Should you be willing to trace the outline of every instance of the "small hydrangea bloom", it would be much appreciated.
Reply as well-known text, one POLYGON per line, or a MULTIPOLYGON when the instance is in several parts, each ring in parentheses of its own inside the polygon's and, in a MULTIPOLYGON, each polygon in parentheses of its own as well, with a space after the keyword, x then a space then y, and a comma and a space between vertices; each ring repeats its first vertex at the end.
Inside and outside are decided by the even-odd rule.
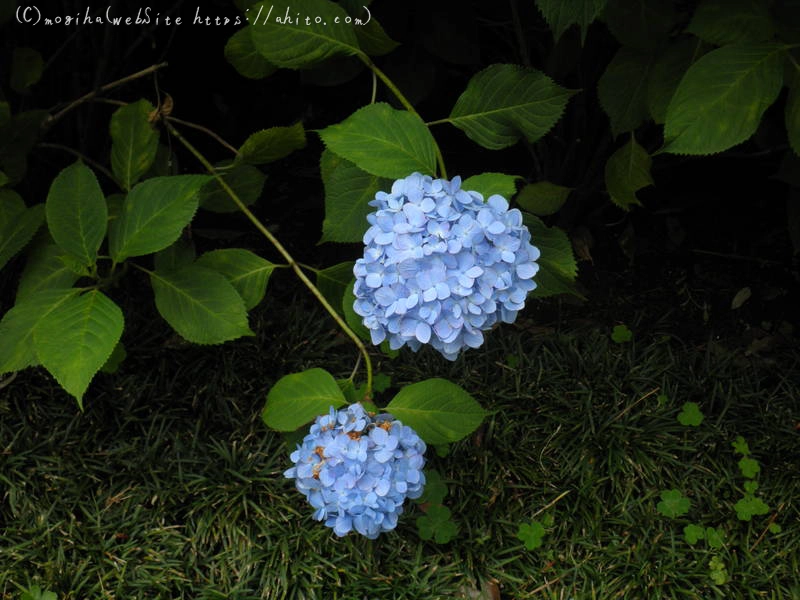
POLYGON ((501 195, 492 195, 485 201, 479 192, 462 190, 459 176, 449 181, 415 173, 394 183, 390 193, 379 191, 370 203, 376 210, 368 215, 369 228, 364 235, 364 256, 355 262, 354 309, 370 332, 373 343, 378 345, 388 338, 392 350, 406 345, 416 352, 422 344, 430 344, 450 360, 455 360, 462 349, 479 347, 484 341, 483 333, 499 322, 512 323, 524 305, 527 294, 537 286, 533 279, 538 271, 539 250, 530 243, 531 237, 518 209, 509 209, 508 203, 501 195))
POLYGON ((290 457, 294 465, 283 474, 288 478, 295 479, 296 488, 306 496, 314 511, 314 518, 332 528, 337 536, 343 536, 354 530, 370 539, 376 539, 381 532, 395 529, 406 498, 415 499, 422 495, 425 479, 423 471, 425 444, 411 427, 406 426, 388 414, 370 415, 359 403, 337 411, 332 406, 328 414, 317 417, 309 432, 290 457))

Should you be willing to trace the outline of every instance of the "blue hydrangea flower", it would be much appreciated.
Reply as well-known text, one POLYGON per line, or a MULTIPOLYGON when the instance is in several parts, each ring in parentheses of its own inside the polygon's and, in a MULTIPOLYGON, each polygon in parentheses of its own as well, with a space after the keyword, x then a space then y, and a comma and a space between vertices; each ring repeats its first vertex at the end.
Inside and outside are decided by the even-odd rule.
POLYGON ((491 195, 485 203, 481 193, 460 189, 460 176, 448 181, 415 173, 394 183, 390 193, 379 191, 370 205, 377 209, 367 217, 370 226, 364 236, 364 256, 355 262, 354 309, 370 332, 373 343, 378 345, 388 338, 392 350, 407 345, 415 351, 423 344, 430 344, 450 360, 455 360, 462 349, 479 347, 484 342, 483 333, 499 322, 513 323, 524 304, 527 294, 537 286, 533 279, 538 271, 539 250, 530 243, 530 233, 523 224, 520 210, 510 208, 501 195, 491 195))
POLYGON ((359 404, 354 404, 338 411, 331 407, 328 414, 318 417, 303 440, 290 457, 295 466, 285 471, 284 476, 295 480, 296 488, 307 497, 314 510, 314 518, 332 528, 337 536, 343 536, 354 530, 370 539, 376 539, 381 532, 395 529, 406 498, 416 499, 422 495, 425 479, 423 470, 426 446, 413 429, 396 420, 390 414, 371 415, 359 404))

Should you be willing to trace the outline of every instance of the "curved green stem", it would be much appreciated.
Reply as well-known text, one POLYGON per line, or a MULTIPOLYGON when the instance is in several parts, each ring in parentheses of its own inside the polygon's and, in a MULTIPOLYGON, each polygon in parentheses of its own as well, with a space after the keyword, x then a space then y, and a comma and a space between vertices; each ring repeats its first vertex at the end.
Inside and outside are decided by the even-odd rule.
POLYGON ((248 208, 220 175, 216 171, 212 164, 178 132, 173 125, 166 121, 162 121, 167 129, 181 144, 185 146, 216 180, 238 207, 262 235, 264 235, 275 248, 283 257, 298 277, 306 286, 344 332, 355 344, 364 358, 367 378, 366 385, 366 399, 371 399, 372 391, 372 364, 366 348, 362 341, 357 335, 347 324, 303 271, 301 267, 279 241, 248 208))
MULTIPOLYGON (((382 80, 385 85, 391 90, 394 95, 407 111, 415 115, 422 120, 419 114, 413 106, 405 97, 399 89, 383 71, 376 66, 369 56, 362 52, 357 55, 366 66, 370 68, 375 75, 382 80)), ((434 137, 434 145, 437 162, 439 166, 440 173, 443 178, 447 179, 447 174, 442 153, 434 137)))

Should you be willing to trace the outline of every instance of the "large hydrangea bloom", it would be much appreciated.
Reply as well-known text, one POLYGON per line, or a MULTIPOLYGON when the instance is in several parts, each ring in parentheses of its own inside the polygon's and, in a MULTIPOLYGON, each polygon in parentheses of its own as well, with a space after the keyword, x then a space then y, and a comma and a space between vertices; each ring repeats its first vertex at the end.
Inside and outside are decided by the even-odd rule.
POLYGON ((286 477, 294 479, 297 489, 305 495, 314 509, 314 518, 333 528, 336 536, 343 536, 354 530, 370 539, 376 539, 381 532, 395 529, 406 498, 416 499, 422 495, 425 479, 423 470, 426 446, 413 429, 385 413, 372 417, 360 404, 354 404, 337 412, 332 406, 328 414, 318 417, 303 441, 290 456, 295 465, 284 473, 286 477))
POLYGON ((539 250, 530 243, 530 233, 523 224, 520 210, 509 210, 508 202, 500 195, 492 195, 485 202, 480 192, 460 190, 460 177, 448 181, 415 173, 394 183, 390 193, 379 191, 370 205, 377 209, 367 217, 370 226, 364 236, 364 256, 355 263, 354 309, 370 332, 373 344, 379 344, 388 338, 392 350, 407 345, 414 351, 428 342, 450 360, 455 360, 462 349, 479 347, 484 342, 483 333, 499 321, 512 323, 524 305, 527 294, 537 286, 533 279, 538 271, 539 250))

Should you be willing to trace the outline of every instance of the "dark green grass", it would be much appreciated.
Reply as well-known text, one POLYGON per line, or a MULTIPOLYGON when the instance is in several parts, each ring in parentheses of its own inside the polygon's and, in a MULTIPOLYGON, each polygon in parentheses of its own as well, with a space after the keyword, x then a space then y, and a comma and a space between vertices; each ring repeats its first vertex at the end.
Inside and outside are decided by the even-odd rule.
POLYGON ((211 349, 162 342, 158 323, 136 329, 129 359, 116 376, 101 375, 89 391, 84 414, 45 375, 31 370, 0 392, 0 598, 17 598, 17 586, 35 582, 65 598, 405 599, 474 598, 482 585, 495 581, 505 599, 654 598, 800 598, 800 436, 794 426, 800 419, 800 362, 789 352, 766 366, 718 343, 692 348, 669 336, 637 332, 633 343, 618 346, 608 339, 613 323, 545 331, 506 326, 490 335, 486 347, 450 364, 431 352, 377 360, 396 386, 377 400, 385 403, 399 385, 438 375, 459 382, 493 413, 475 435, 451 448, 449 457, 431 456, 429 464, 444 476, 450 491, 446 501, 460 530, 457 539, 443 546, 420 541, 415 524, 421 509, 411 506, 397 530, 373 542, 352 536, 340 540, 311 519, 302 498, 281 474, 289 465, 284 438, 265 429, 259 417, 267 389, 282 375, 318 365, 346 378, 357 354, 319 311, 299 302, 281 308, 269 298, 253 319, 260 336, 211 349), (738 522, 733 506, 744 490, 730 442, 738 435, 745 437, 761 467, 758 495, 770 505, 770 515, 738 522), (660 491, 679 488, 693 502, 688 516, 671 521, 656 512, 660 491), (703 541, 691 548, 683 539, 683 525, 692 522, 724 531, 726 547, 710 551, 703 541), (552 523, 540 548, 529 552, 516 537, 517 527, 535 517, 552 523), (698 402, 707 417, 699 428, 682 427, 675 418, 685 400, 698 402), (717 588, 710 579, 708 564, 713 555, 722 557, 732 581, 717 588), (762 534, 774 514, 783 532, 762 534))

